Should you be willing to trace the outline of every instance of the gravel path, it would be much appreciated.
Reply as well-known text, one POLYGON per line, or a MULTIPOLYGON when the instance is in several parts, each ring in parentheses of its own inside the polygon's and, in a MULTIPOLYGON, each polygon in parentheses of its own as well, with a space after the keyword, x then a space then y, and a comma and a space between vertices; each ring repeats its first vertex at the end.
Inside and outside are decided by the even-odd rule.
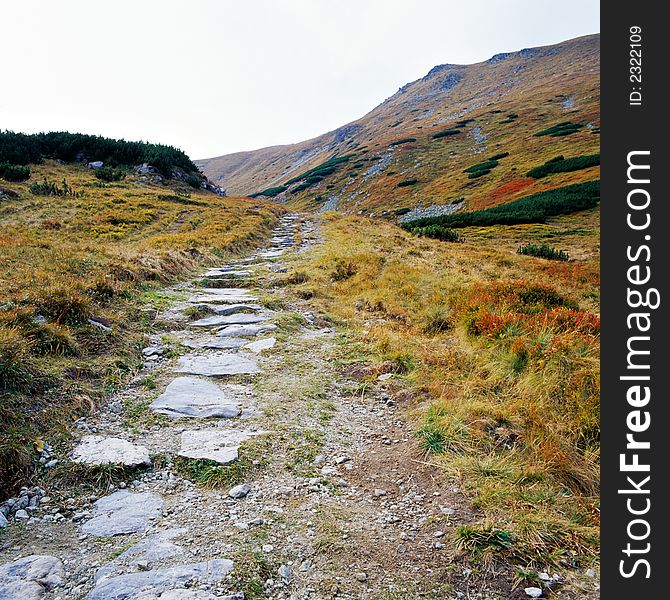
POLYGON ((304 308, 282 305, 282 288, 267 285, 319 242, 313 222, 288 214, 278 227, 269 247, 210 271, 210 284, 221 287, 197 288, 196 280, 174 287, 172 304, 157 317, 157 332, 144 352, 145 366, 135 379, 94 416, 76 422, 78 437, 69 456, 55 457, 47 444, 45 458, 110 477, 108 486, 94 488, 75 478, 69 488, 56 490, 27 489, 3 505, 3 513, 9 519, 0 556, 0 600, 122 600, 301 599, 525 598, 523 589, 512 590, 511 574, 474 573, 447 542, 453 529, 475 517, 454 481, 439 479, 418 448, 393 375, 380 374, 376 388, 361 393, 360 373, 340 365, 342 342, 335 329, 304 308), (108 463, 127 465, 116 480, 108 463))

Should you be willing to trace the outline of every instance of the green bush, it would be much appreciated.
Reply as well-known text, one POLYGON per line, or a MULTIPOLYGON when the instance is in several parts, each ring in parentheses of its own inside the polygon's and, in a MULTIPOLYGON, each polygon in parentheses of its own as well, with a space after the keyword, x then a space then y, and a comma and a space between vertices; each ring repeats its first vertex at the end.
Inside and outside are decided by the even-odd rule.
POLYGON ((44 196, 58 196, 63 197, 67 196, 74 197, 79 197, 83 195, 83 192, 77 192, 72 189, 64 178, 62 182, 62 187, 44 177, 43 181, 41 183, 35 182, 29 186, 29 190, 32 194, 44 196))
POLYGON ((401 216, 411 212, 411 208, 407 207, 401 207, 403 208, 399 208, 392 211, 394 215, 399 216, 401 216))
POLYGON ((574 123, 568 121, 569 122, 562 122, 534 134, 535 137, 547 136, 558 137, 572 134, 578 131, 583 125, 574 123))
POLYGON ((461 120, 455 122, 455 126, 459 128, 464 128, 467 124, 475 121, 475 119, 473 118, 470 118, 461 120))
POLYGON ((126 174, 124 170, 120 168, 113 168, 108 166, 104 166, 95 170, 95 176, 99 179, 106 182, 110 182, 119 181, 124 179, 126 174))
POLYGON ((429 226, 415 228, 409 231, 413 234, 419 236, 432 238, 444 241, 453 242, 461 242, 462 238, 457 232, 452 229, 437 225, 427 225, 429 226))
POLYGON ((410 137, 406 138, 404 138, 394 141, 389 144, 390 147, 403 144, 405 143, 416 142, 416 138, 410 137))
POLYGON ((288 185, 316 177, 322 178, 335 172, 340 164, 347 162, 356 156, 354 153, 345 155, 332 157, 319 165, 302 173, 286 182, 286 185, 288 185))
POLYGON ((556 157, 548 161, 543 165, 534 168, 528 171, 527 176, 537 179, 542 178, 552 173, 569 172, 583 169, 598 165, 600 164, 600 154, 578 156, 566 159, 562 156, 556 157))
POLYGON ((479 163, 469 167, 464 170, 465 173, 472 173, 483 170, 490 169, 489 170, 495 167, 499 164, 497 160, 487 160, 487 161, 479 163))
POLYGON ((509 156, 509 152, 501 152, 503 153, 499 153, 492 156, 487 159, 489 161, 497 161, 508 156, 509 156))
POLYGON ((185 177, 185 183, 195 189, 200 189, 202 182, 202 178, 195 174, 191 174, 185 177))
POLYGON ((600 180, 595 180, 583 183, 570 185, 530 195, 511 202, 486 209, 477 211, 422 218, 403 224, 404 229, 410 230, 431 225, 441 225, 446 227, 486 226, 500 224, 540 223, 545 221, 547 217, 571 213, 592 208, 598 205, 600 197, 600 180))
POLYGON ((515 113, 512 113, 508 114, 506 119, 505 119, 499 122, 502 124, 506 124, 513 123, 518 117, 519 116, 515 113))
POLYGON ((468 173, 468 179, 475 179, 481 177, 490 173, 492 169, 483 169, 479 170, 468 173))
POLYGON ((397 185, 397 187, 403 187, 412 186, 419 182, 418 181, 417 179, 405 179, 407 180, 400 181, 397 185))
POLYGON ((312 184, 308 182, 305 182, 298 185, 291 189, 291 193, 298 193, 307 189, 311 187, 312 184))
POLYGON ((133 166, 146 163, 158 169, 164 176, 170 178, 173 168, 180 168, 189 173, 199 173, 198 168, 184 152, 171 146, 141 142, 131 142, 92 135, 64 132, 55 132, 31 134, 16 133, 9 131, 0 131, 0 163, 7 163, 17 165, 26 165, 32 163, 40 163, 46 158, 60 159, 66 162, 72 162, 81 158, 91 161, 101 161, 110 166, 133 166))
POLYGON ((279 194, 287 190, 287 186, 278 186, 274 187, 268 188, 254 195, 254 197, 259 195, 269 197, 274 197, 279 194))
POLYGON ((545 243, 539 245, 528 243, 518 248, 517 253, 523 255, 527 255, 552 260, 569 261, 569 256, 567 252, 560 250, 554 248, 545 243))
POLYGON ((458 129, 448 129, 435 133, 432 137, 433 139, 437 139, 441 138, 455 135, 463 133, 462 132, 462 131, 458 129))
POLYGON ((25 181, 30 178, 30 169, 28 166, 18 165, 13 165, 3 161, 0 165, 0 178, 13 182, 20 182, 25 181))

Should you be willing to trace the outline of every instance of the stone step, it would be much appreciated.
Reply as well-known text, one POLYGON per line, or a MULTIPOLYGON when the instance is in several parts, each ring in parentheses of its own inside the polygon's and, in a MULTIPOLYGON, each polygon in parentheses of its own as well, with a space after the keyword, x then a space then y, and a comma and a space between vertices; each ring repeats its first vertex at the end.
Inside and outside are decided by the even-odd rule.
POLYGON ((217 377, 246 374, 255 374, 259 372, 258 368, 255 361, 251 356, 245 356, 241 354, 218 353, 210 354, 202 354, 193 353, 180 357, 175 371, 183 374, 217 377))
POLYGON ((254 337, 261 333, 273 331, 278 327, 276 325, 269 323, 264 323, 262 324, 235 324, 229 325, 221 329, 216 335, 220 337, 254 337))
MULTIPOLYGON (((210 584, 223 580, 232 572, 234 564, 230 559, 214 559, 207 561, 132 573, 100 579, 93 590, 86 596, 84 600, 136 600, 141 594, 146 592, 162 599, 166 597, 162 592, 174 590, 179 592, 172 598, 189 598, 181 588, 193 583, 210 584)), ((195 599, 203 597, 196 594, 195 599)))
POLYGON ((120 438, 95 435, 89 435, 83 437, 74 450, 72 457, 73 462, 94 466, 107 465, 111 464, 132 467, 151 464, 149 452, 146 447, 137 445, 120 438))
POLYGON ((148 492, 133 493, 127 490, 120 490, 96 501, 94 505, 91 519, 81 524, 81 531, 97 537, 111 537, 117 535, 143 532, 147 530, 151 520, 160 516, 164 502, 160 495, 148 492))
POLYGON ((178 377, 169 384, 163 393, 150 404, 150 408, 155 412, 166 415, 172 418, 188 417, 201 418, 231 418, 240 415, 240 408, 236 400, 212 382, 191 377, 178 377))
POLYGON ((195 430, 185 431, 181 434, 181 445, 178 455, 187 458, 212 460, 222 464, 228 464, 238 459, 240 443, 267 432, 256 432, 252 431, 216 428, 218 429, 195 430))
POLYGON ((236 324, 253 324, 260 323, 267 320, 266 316, 244 313, 238 313, 234 314, 209 316, 195 321, 190 324, 191 327, 212 327, 236 324))

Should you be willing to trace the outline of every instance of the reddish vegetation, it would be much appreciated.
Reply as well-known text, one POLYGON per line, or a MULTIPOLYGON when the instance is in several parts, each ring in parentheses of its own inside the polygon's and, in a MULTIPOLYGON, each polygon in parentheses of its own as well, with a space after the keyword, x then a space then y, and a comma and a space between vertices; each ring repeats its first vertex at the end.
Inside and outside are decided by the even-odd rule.
POLYGON ((506 202, 516 199, 519 192, 532 185, 536 181, 531 178, 522 177, 516 178, 508 182, 503 184, 487 195, 483 198, 476 200, 470 208, 472 210, 479 210, 500 204, 502 199, 506 202))
POLYGON ((592 266, 569 262, 560 262, 553 261, 551 264, 539 265, 538 268, 541 272, 553 279, 558 279, 565 283, 576 286, 589 285, 600 285, 600 274, 598 270, 592 266))

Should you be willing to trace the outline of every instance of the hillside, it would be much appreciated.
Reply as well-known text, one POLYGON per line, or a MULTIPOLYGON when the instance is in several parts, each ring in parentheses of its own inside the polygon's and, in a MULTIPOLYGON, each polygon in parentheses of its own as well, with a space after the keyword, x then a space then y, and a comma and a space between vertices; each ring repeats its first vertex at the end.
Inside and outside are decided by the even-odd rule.
POLYGON ((160 305, 161 286, 221 257, 238 254, 265 238, 281 209, 254 200, 223 197, 176 180, 167 181, 154 173, 126 172, 120 181, 105 182, 95 175, 99 172, 82 164, 46 160, 41 164, 30 164, 30 179, 19 183, 0 179, 0 435, 0 480, 6 488, 25 477, 33 459, 33 441, 49 431, 52 441, 65 434, 70 416, 82 414, 117 387, 136 368, 142 336, 151 321, 152 313, 139 311, 139 305, 160 305))
POLYGON ((537 179, 527 176, 528 171, 559 155, 568 158, 597 154, 599 145, 599 35, 590 35, 556 45, 497 55, 482 63, 470 65, 437 65, 425 77, 408 84, 360 119, 314 139, 291 145, 270 147, 195 162, 212 181, 239 195, 263 192, 279 201, 310 209, 337 209, 344 213, 374 216, 385 212, 437 205, 468 210, 484 208, 557 186, 597 179, 598 165, 537 179), (497 167, 475 178, 463 171, 500 154, 497 167), (567 123, 571 125, 543 135, 535 135, 553 126, 567 123))

